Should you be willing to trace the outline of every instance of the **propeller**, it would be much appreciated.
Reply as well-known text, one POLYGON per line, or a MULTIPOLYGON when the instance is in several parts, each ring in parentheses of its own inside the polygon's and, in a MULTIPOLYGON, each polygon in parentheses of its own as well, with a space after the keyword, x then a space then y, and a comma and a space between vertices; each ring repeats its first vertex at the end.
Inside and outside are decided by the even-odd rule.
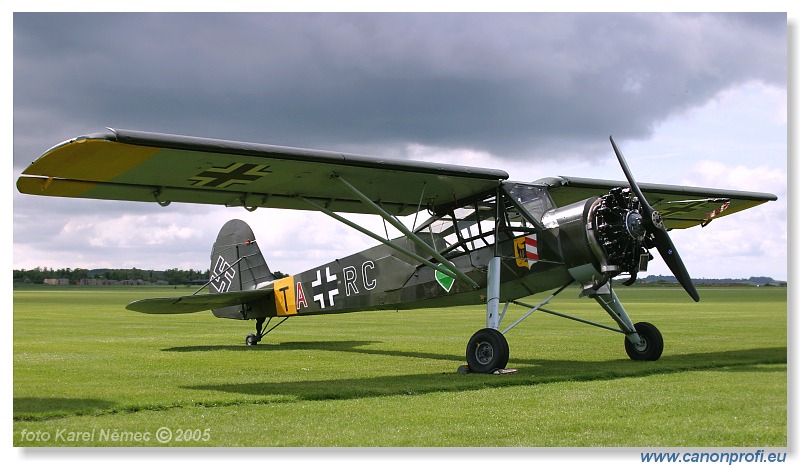
POLYGON ((675 277, 695 302, 699 301, 699 296, 688 272, 664 225, 660 214, 650 206, 635 180, 632 173, 612 136, 609 136, 612 146, 632 191, 639 199, 643 225, 652 242, 675 277))

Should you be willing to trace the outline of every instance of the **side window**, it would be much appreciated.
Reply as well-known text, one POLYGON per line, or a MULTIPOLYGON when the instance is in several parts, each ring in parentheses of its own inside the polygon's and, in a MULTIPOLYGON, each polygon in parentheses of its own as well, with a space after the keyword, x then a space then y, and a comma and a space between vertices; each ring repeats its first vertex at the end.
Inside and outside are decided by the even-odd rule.
POLYGON ((459 253, 472 251, 494 243, 495 226, 494 213, 494 200, 490 203, 484 202, 475 205, 458 208, 454 212, 438 217, 429 220, 417 230, 419 236, 442 254, 459 253))
POLYGON ((440 218, 431 220, 428 224, 424 225, 419 231, 423 234, 422 239, 427 242, 439 252, 442 253, 452 250, 459 242, 458 236, 454 227, 453 219, 452 215, 446 215, 440 218))
POLYGON ((494 238, 495 222, 493 200, 491 204, 482 203, 475 206, 461 208, 455 211, 455 215, 457 222, 459 237, 469 251, 481 248, 494 243, 494 238))

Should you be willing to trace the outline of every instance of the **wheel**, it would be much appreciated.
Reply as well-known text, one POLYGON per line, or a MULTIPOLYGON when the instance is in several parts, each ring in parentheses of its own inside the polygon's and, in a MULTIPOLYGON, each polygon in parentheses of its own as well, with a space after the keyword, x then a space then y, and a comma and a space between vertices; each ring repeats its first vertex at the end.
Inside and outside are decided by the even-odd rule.
POLYGON ((625 348, 628 355, 632 360, 643 361, 654 361, 659 359, 663 351, 663 339, 659 330, 652 324, 645 322, 635 323, 634 327, 642 340, 640 344, 636 345, 632 343, 625 337, 625 348))
POLYGON ((502 333, 495 329, 486 328, 478 331, 472 336, 468 343, 466 351, 466 358, 470 371, 477 373, 490 373, 495 370, 506 367, 509 357, 509 347, 506 339, 502 333))
POLYGON ((256 335, 251 333, 246 336, 246 345, 251 346, 257 345, 259 341, 256 335))

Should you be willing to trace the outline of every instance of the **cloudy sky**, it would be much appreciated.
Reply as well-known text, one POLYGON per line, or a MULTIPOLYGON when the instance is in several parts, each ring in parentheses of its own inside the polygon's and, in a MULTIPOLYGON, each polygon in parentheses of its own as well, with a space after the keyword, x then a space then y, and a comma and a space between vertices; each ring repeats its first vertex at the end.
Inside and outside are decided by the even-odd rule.
MULTIPOLYGON (((776 193, 779 200, 698 228, 673 233, 673 238, 693 277, 748 277, 755 274, 787 279, 787 18, 785 14, 541 14, 277 14, 17 14, 13 15, 13 180, 32 161, 57 142, 112 127, 351 152, 392 158, 447 162, 507 170, 514 180, 528 181, 555 175, 623 179, 607 137, 613 134, 639 181, 776 193)), ((210 247, 219 228, 230 218, 242 218, 252 225, 271 268, 292 274, 369 246, 375 242, 319 213, 259 209, 252 214, 243 209, 176 204, 163 208, 155 204, 47 198, 22 195, 13 190, 13 267, 67 267, 208 268, 210 247)), ((383 231, 380 219, 358 217, 359 221, 383 231)), ((661 261, 651 263, 650 274, 669 273, 661 261)))

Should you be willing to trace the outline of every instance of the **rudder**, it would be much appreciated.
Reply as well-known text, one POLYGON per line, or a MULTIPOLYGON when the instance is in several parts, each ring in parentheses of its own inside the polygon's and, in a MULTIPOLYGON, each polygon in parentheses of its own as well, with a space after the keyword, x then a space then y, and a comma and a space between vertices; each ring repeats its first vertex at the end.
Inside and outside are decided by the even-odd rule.
MULTIPOLYGON (((223 225, 214 244, 210 258, 210 281, 209 288, 212 293, 224 293, 238 291, 254 290, 263 284, 275 280, 259 248, 252 230, 246 222, 234 218, 223 225)), ((247 318, 246 311, 244 305, 213 309, 214 316, 221 317, 243 319, 247 318)))

